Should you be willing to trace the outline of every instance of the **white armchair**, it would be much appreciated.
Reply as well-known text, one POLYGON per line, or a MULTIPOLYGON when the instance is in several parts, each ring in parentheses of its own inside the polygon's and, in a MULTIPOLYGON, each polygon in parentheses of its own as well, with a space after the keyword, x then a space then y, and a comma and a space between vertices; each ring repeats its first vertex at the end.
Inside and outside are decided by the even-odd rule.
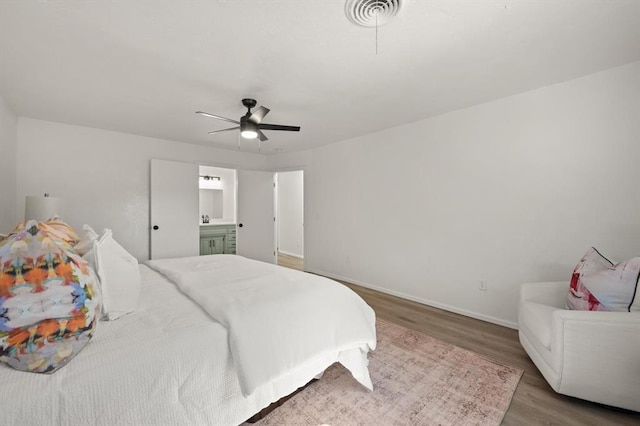
POLYGON ((591 401, 632 410, 640 411, 640 312, 597 312, 565 310, 565 305, 569 286, 568 282, 523 283, 520 290, 519 320, 519 338, 524 349, 552 388, 559 393, 591 401))

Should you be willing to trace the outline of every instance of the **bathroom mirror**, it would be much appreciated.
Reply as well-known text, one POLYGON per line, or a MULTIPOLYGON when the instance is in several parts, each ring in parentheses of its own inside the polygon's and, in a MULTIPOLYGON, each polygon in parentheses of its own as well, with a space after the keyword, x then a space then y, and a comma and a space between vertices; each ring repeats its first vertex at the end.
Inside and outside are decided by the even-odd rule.
POLYGON ((223 189, 201 189, 199 190, 200 218, 200 223, 206 223, 214 219, 222 219, 224 210, 223 201, 223 189))
POLYGON ((233 169, 228 169, 201 165, 199 168, 199 177, 198 181, 199 189, 199 201, 200 205, 199 214, 199 220, 201 224, 231 224, 235 223, 236 187, 236 171, 233 169))

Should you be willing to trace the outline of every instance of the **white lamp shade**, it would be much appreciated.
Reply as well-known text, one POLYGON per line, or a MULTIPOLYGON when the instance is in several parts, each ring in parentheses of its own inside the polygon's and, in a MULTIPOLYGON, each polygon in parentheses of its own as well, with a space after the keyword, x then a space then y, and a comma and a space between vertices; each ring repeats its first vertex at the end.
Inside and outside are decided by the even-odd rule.
POLYGON ((27 196, 25 204, 25 221, 30 220, 45 221, 55 216, 62 216, 63 212, 63 200, 60 198, 44 196, 27 196))

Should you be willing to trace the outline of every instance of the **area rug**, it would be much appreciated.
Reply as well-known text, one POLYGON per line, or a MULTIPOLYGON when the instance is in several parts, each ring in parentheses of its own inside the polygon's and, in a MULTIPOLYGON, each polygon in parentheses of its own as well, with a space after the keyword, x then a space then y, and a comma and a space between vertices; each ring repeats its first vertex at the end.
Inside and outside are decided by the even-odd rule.
POLYGON ((371 393, 356 382, 345 368, 338 364, 327 369, 323 377, 295 395, 256 424, 261 425, 318 425, 325 424, 334 426, 351 425, 499 425, 508 408, 523 371, 497 362, 465 349, 449 344, 415 331, 378 319, 377 324, 378 347, 370 355, 369 371, 375 388, 371 393))

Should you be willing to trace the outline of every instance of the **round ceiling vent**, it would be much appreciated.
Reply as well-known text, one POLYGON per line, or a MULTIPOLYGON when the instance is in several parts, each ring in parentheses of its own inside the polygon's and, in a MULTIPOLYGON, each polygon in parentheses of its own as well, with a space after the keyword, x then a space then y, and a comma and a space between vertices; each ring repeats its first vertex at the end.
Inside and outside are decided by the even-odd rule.
POLYGON ((358 25, 367 27, 380 26, 387 23, 400 12, 404 4, 405 0, 346 0, 345 12, 350 21, 358 25))

